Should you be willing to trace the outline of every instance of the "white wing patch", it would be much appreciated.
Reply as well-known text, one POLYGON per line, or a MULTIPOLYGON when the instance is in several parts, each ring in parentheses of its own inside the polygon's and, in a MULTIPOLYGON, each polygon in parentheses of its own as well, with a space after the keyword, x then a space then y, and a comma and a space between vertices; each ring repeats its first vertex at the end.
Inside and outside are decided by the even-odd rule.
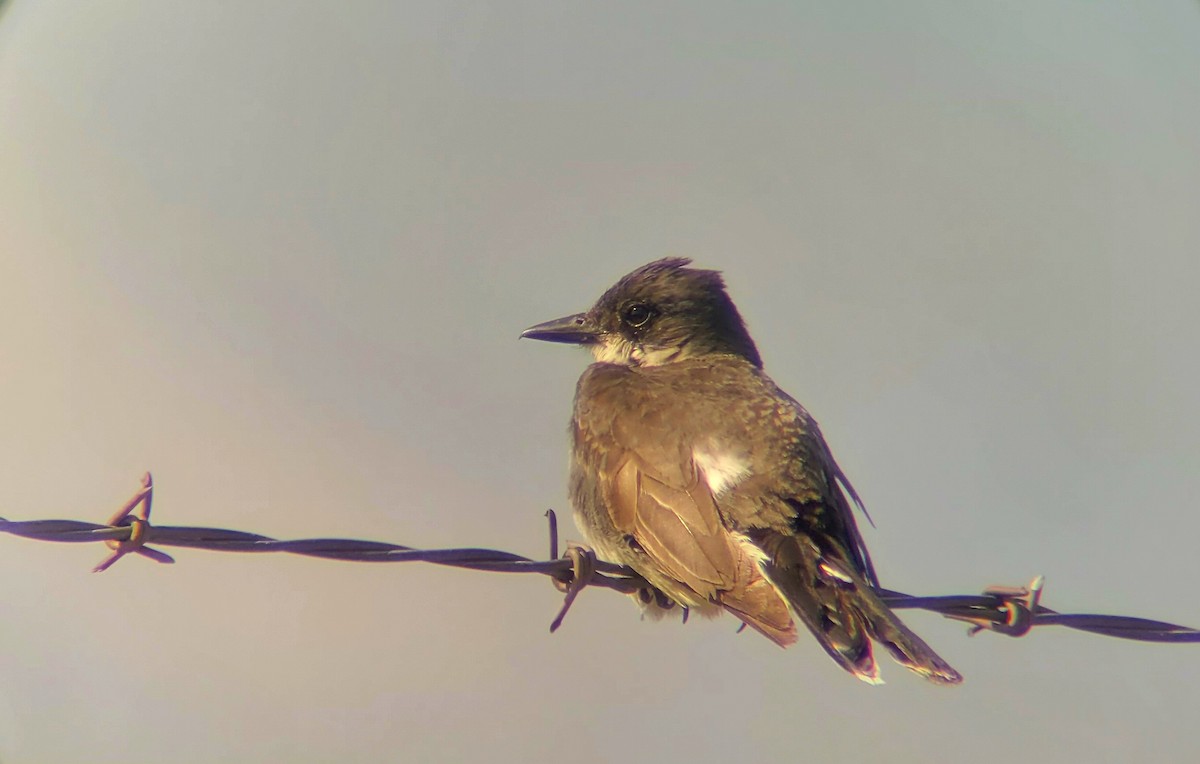
POLYGON ((737 454, 716 449, 694 448, 692 453, 693 459, 700 472, 701 477, 705 482, 714 496, 718 496, 738 484, 750 474, 749 463, 745 458, 737 454))

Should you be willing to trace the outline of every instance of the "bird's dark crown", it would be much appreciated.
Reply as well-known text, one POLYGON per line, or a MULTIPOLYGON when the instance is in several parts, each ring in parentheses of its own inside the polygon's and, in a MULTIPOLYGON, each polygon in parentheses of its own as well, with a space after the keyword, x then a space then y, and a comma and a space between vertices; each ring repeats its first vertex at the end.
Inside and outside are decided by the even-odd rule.
POLYGON ((757 367, 762 367, 761 359, 737 309, 727 293, 720 272, 687 267, 691 261, 686 258, 665 258, 643 266, 625 276, 606 292, 583 318, 597 330, 596 341, 589 343, 596 360, 629 365, 657 365, 708 355, 727 354, 740 356, 757 367))

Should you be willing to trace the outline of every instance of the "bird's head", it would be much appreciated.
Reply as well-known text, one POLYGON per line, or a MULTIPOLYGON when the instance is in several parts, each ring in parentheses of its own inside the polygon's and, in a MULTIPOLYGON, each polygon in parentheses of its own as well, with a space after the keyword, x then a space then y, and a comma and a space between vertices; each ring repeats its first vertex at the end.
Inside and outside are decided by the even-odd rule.
POLYGON ((588 346, 597 361, 632 366, 653 366, 709 355, 738 355, 758 367, 762 365, 760 357, 739 313, 727 293, 720 272, 686 267, 691 261, 685 258, 667 258, 647 264, 628 274, 606 291, 589 311, 536 325, 524 331, 521 337, 588 346))

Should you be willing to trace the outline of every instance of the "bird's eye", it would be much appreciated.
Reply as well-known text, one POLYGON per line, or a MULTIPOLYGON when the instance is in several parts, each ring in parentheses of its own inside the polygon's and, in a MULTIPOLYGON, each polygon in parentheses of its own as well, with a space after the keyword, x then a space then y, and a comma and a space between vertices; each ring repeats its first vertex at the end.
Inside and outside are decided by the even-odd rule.
POLYGON ((628 325, 635 328, 639 328, 644 326, 649 322, 653 315, 653 311, 651 307, 647 305, 639 303, 635 303, 625 308, 622 312, 622 320, 628 325))

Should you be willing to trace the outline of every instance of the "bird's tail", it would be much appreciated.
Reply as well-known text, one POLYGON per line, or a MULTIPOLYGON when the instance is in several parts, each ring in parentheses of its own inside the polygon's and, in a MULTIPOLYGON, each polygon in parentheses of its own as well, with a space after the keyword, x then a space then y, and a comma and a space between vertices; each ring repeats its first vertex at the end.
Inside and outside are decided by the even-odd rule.
POLYGON ((880 643, 897 662, 935 683, 954 684, 961 682, 961 675, 933 651, 923 640, 910 630, 878 596, 862 575, 850 566, 824 554, 810 538, 773 534, 757 541, 766 554, 760 564, 764 575, 787 601, 793 613, 804 623, 834 660, 858 678, 872 684, 882 683, 873 655, 872 640, 880 643))

